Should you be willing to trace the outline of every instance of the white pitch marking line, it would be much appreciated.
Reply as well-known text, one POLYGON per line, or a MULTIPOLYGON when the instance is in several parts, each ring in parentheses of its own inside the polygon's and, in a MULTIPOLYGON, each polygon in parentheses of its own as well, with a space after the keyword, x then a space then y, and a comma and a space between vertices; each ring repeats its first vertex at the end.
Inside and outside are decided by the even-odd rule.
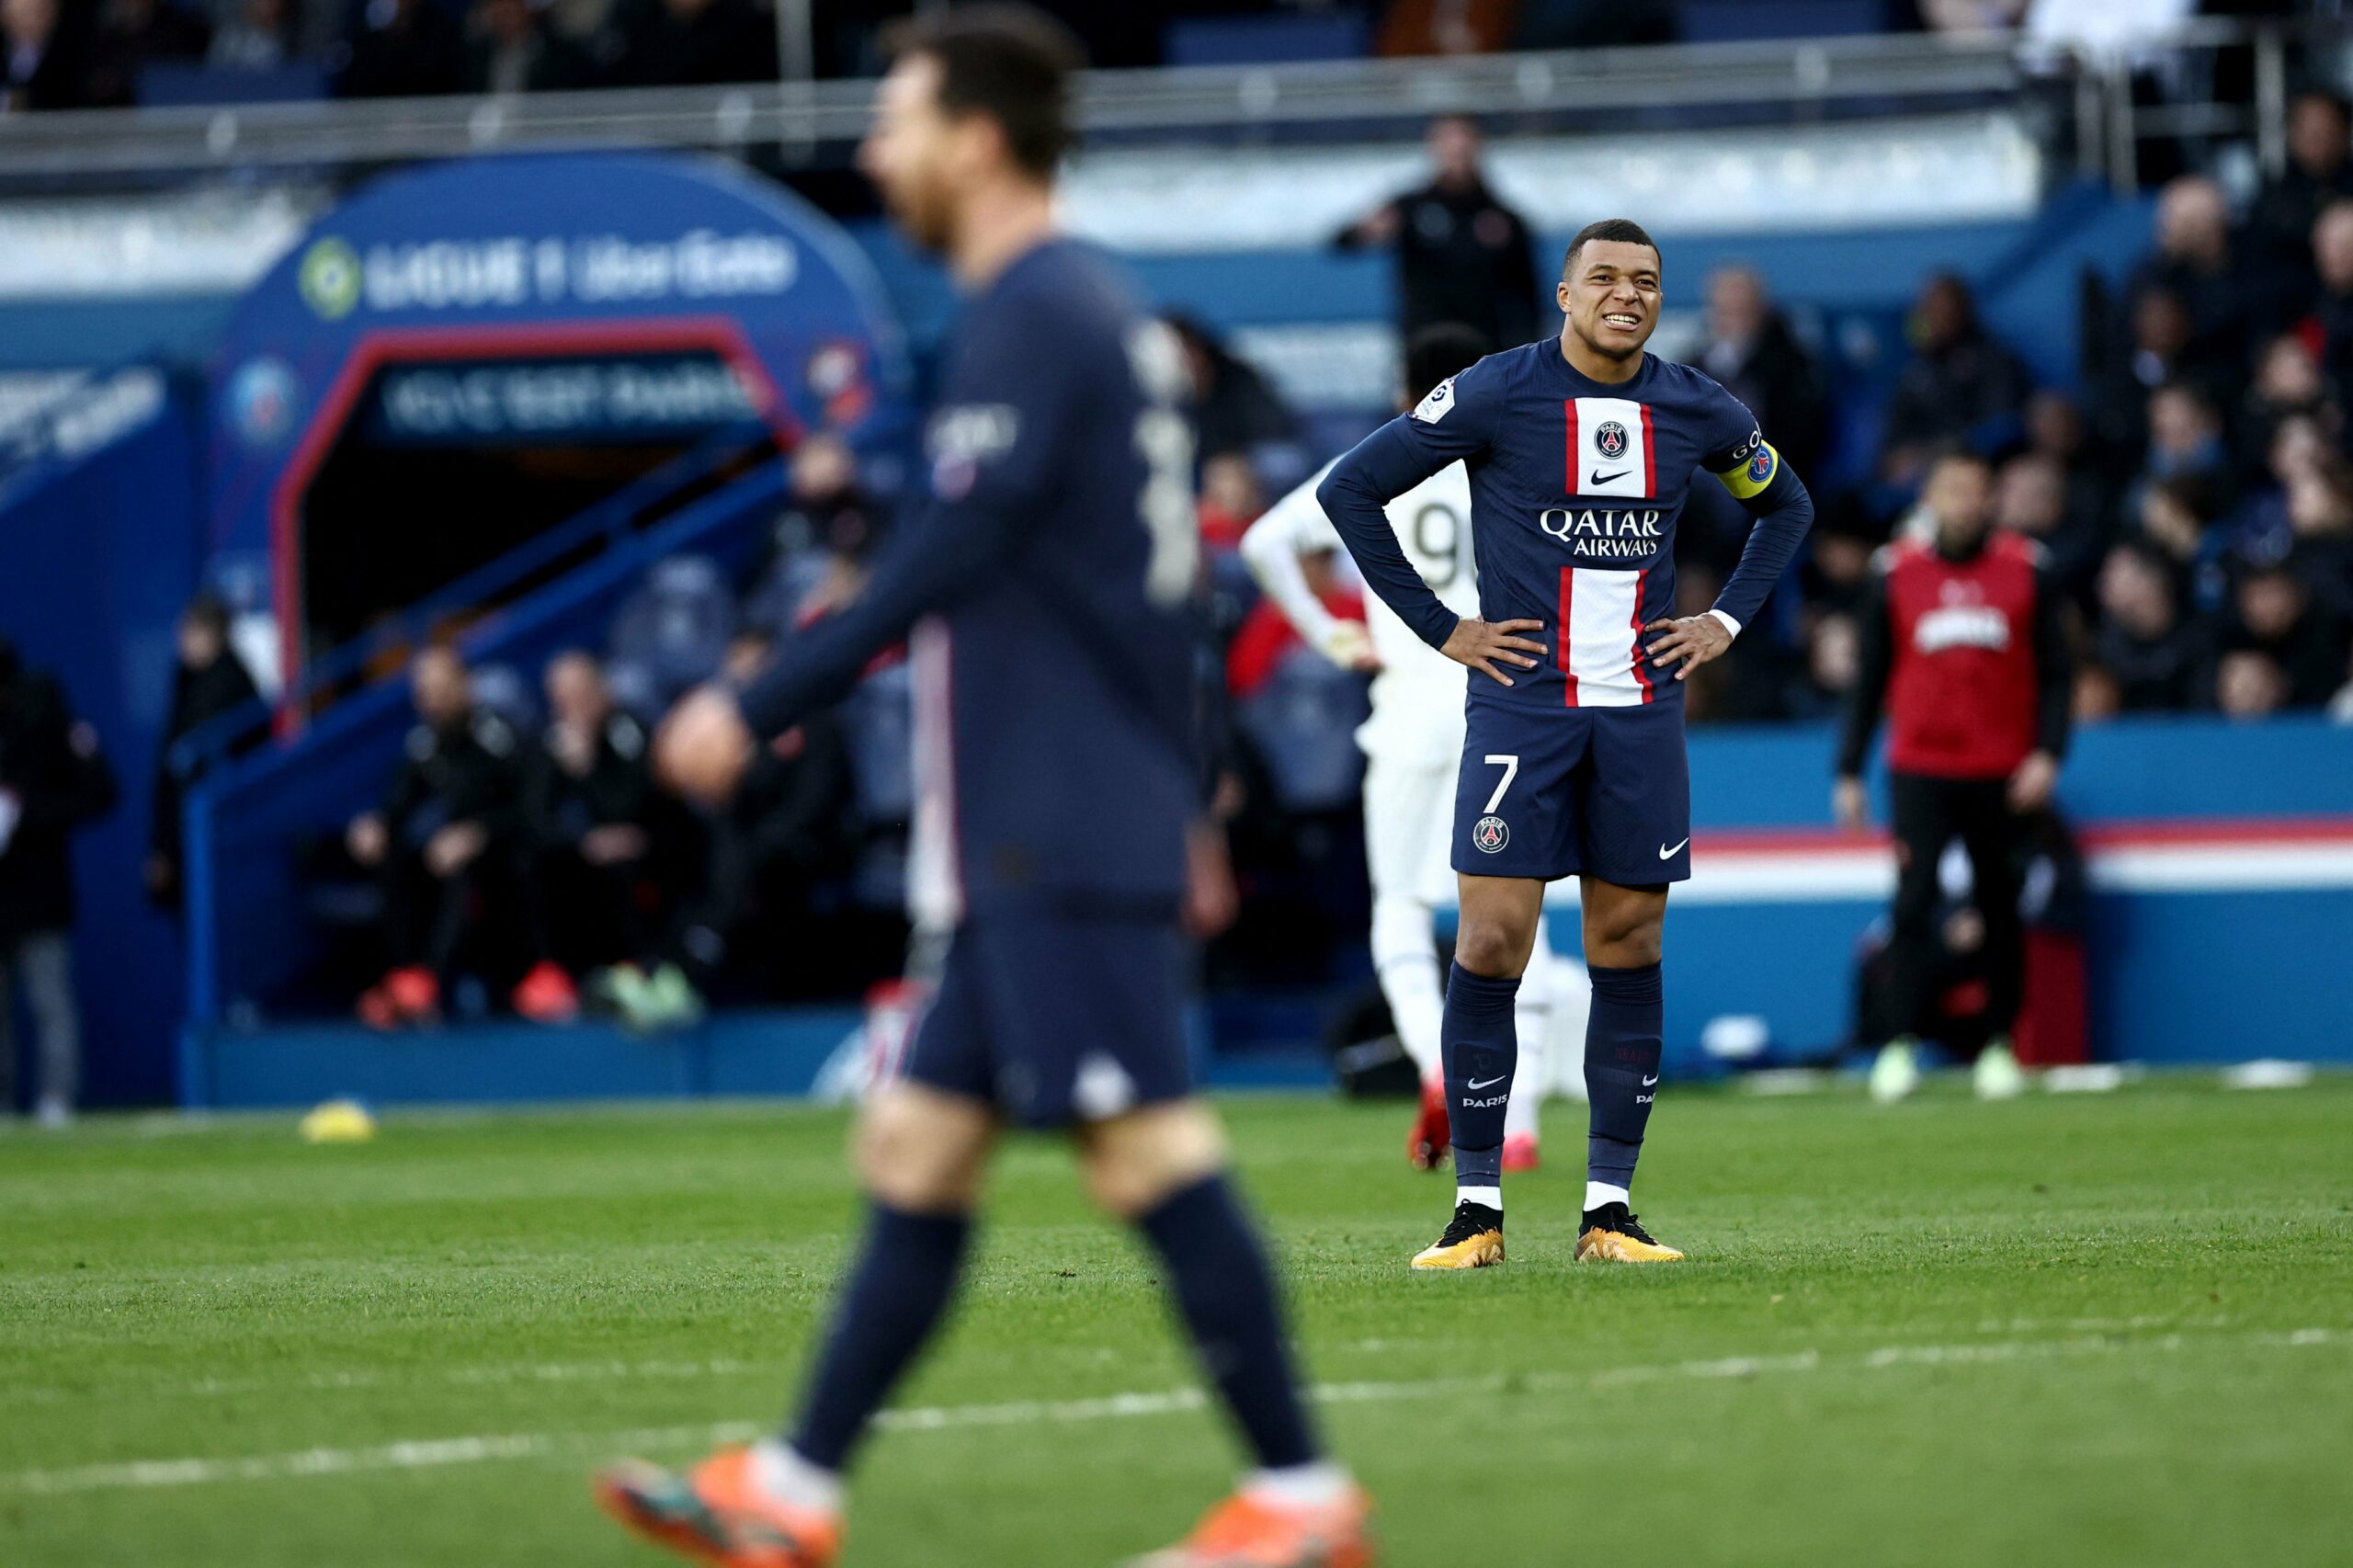
MULTIPOLYGON (((655 1450, 750 1440, 766 1428, 747 1422, 603 1433, 531 1433, 469 1436, 219 1460, 195 1457, 0 1473, 0 1492, 48 1494, 300 1478, 636 1450, 655 1450)), ((1600 1369, 1584 1372, 1543 1371, 1413 1381, 1317 1385, 1310 1393, 1321 1403, 1390 1403, 1476 1392, 1502 1394, 1648 1381, 1745 1379, 1765 1374, 1996 1363, 2038 1358, 2178 1350, 2190 1341, 2178 1333, 2145 1340, 2081 1337, 2058 1340, 1883 1346, 1855 1357, 1824 1358, 1817 1351, 1600 1369)), ((1205 1391, 1190 1387, 1075 1400, 888 1410, 876 1417, 881 1430, 918 1432, 1152 1417, 1201 1410, 1210 1403, 1205 1391)), ((2353 1331, 2325 1326, 2207 1338, 2205 1342, 2279 1347, 2353 1345, 2353 1331)))

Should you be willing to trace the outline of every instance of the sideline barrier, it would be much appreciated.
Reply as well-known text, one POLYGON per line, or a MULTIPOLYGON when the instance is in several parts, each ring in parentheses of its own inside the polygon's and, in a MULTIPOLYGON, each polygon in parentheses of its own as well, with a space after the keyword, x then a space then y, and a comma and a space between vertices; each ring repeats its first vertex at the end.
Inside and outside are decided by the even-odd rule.
MULTIPOLYGON (((2082 733, 2061 787, 2089 865, 2093 1056, 2184 1065, 2274 1055, 2353 1062, 2353 728, 2295 716, 2250 726, 2207 719, 2120 720, 2082 733)), ((1696 876, 1669 903, 1666 1071, 1687 1076, 1711 1071, 1698 1044, 1710 1019, 1733 1013, 1764 1017, 1777 1055, 1815 1051, 1844 1040, 1848 1028, 1855 942, 1883 909, 1894 869, 1884 835, 1846 835, 1825 826, 1831 732, 1813 726, 1703 730, 1693 736, 1696 876)), ((301 1104, 348 1091, 387 1099, 496 1100, 804 1092, 824 1055, 857 1025, 853 1010, 821 1007, 727 1015, 671 1041, 634 1040, 604 1025, 556 1030, 493 1024, 436 1035, 381 1036, 340 1023, 191 1031, 184 1051, 184 1104, 301 1104)), ((1222 1057, 1205 1041, 1211 1082, 1302 1083, 1301 1057, 1222 1057)), ((1575 952, 1574 890, 1563 884, 1552 901, 1556 941, 1575 952)))

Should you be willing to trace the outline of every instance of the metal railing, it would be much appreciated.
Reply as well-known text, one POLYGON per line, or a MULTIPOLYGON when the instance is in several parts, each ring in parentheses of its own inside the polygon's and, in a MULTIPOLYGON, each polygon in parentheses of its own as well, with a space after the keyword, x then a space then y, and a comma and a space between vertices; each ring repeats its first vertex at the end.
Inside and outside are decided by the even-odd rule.
MULTIPOLYGON (((2202 20, 2086 55, 2051 54, 1998 36, 1882 35, 1531 53, 1093 72, 1084 77, 1077 99, 1084 131, 1101 142, 1177 137, 1215 140, 1324 131, 1334 138, 1394 137, 1436 112, 1472 112, 1525 126, 1584 124, 1608 115, 1772 109, 1801 119, 1844 108, 1911 113, 1998 99, 2055 106, 2045 119, 2054 135, 2071 129, 2077 169, 2129 190, 2138 183, 2142 148, 2156 140, 2252 139, 2267 173, 2285 165, 2284 117, 2291 62, 2321 60, 2346 44, 2345 23, 2202 20), (2254 102, 2222 101, 2212 88, 2214 61, 2234 49, 2252 51, 2254 102), (2165 82, 2157 102, 2135 101, 2153 74, 2165 82)), ((0 186, 141 182, 231 172, 358 171, 420 159, 553 147, 662 147, 717 150, 785 168, 839 165, 870 120, 872 83, 854 80, 538 94, 74 111, 0 118, 0 186)))
POLYGON ((425 596, 360 635, 308 660, 277 698, 258 698, 201 725, 173 744, 165 764, 179 778, 191 778, 268 732, 289 715, 301 718, 392 655, 424 645, 438 627, 496 607, 563 569, 611 554, 648 528, 688 504, 754 453, 773 449, 774 432, 756 421, 746 421, 714 433, 571 517, 425 596))
MULTIPOLYGON (((1077 96, 1082 126, 1090 136, 1232 133, 1326 123, 1373 134, 1449 111, 1509 116, 1560 116, 1709 106, 1788 105, 1799 112, 1844 100, 1901 100, 1927 108, 2018 90, 2026 80, 2012 49, 2001 40, 1952 40, 1919 36, 1863 36, 1794 42, 1749 42, 1405 60, 1362 60, 1265 66, 1172 68, 1088 73, 1077 96)), ((0 177, 161 175, 244 169, 353 167, 486 152, 579 145, 758 150, 790 167, 836 160, 863 131, 870 116, 871 82, 833 81, 457 97, 72 111, 0 119, 0 177)))

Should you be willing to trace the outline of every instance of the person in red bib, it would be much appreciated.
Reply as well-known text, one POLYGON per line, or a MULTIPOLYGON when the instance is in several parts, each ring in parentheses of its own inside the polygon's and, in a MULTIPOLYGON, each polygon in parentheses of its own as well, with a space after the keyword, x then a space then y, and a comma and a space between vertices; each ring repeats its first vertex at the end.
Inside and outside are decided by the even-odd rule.
POLYGON ((2029 820, 2049 803, 2067 743, 2072 675, 2060 593, 2045 577, 2036 544, 1992 527, 1991 466, 1981 456, 1955 450, 1934 460, 1921 494, 1927 536, 1896 542, 1881 552, 1860 622, 1861 653, 1839 746, 1834 807, 1842 824, 1859 831, 1870 812, 1861 768, 1883 711, 1888 719, 1890 793, 1898 869, 1890 950, 1892 1001, 1907 1031, 1883 1046, 1871 1074, 1874 1098, 1900 1099, 1916 1086, 1919 1072, 1913 1034, 1928 1008, 1941 858, 1957 837, 1971 861, 1972 900, 1984 923, 1992 1037, 1973 1069, 1980 1097, 2007 1097, 2024 1085, 2007 1035, 2021 996, 2023 965, 2016 848, 2029 820))

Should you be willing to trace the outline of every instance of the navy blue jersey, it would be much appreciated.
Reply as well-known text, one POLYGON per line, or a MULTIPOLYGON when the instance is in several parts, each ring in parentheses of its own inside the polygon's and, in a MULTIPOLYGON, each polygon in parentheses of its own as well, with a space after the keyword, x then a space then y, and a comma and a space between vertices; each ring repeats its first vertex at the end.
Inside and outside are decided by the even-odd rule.
POLYGON ((917 802, 910 886, 918 916, 945 924, 990 908, 1172 914, 1182 891, 1185 830, 1199 802, 1189 617, 1199 539, 1190 499, 1191 437, 1176 404, 1183 376, 1175 344, 1102 258, 1073 243, 1052 239, 1018 258, 965 308, 947 355, 942 400, 926 426, 930 499, 892 541, 861 599, 781 647, 770 669, 742 694, 747 721, 767 733, 846 691, 872 653, 913 630, 917 802))
POLYGON ((1811 502, 1738 400, 1701 371, 1645 354, 1634 377, 1617 384, 1597 383, 1571 367, 1554 338, 1489 356, 1432 391, 1416 408, 1379 429, 1336 464, 1318 494, 1374 587, 1427 642, 1441 646, 1458 623, 1398 553, 1381 510, 1383 502, 1459 459, 1469 470, 1482 619, 1540 619, 1550 656, 1536 671, 1516 672, 1509 689, 1481 677, 1472 687, 1482 699, 1552 708, 1627 706, 1679 697, 1680 686, 1642 649, 1641 628, 1675 612, 1675 532, 1695 476, 1704 470, 1762 517, 1716 606, 1735 631, 1755 617, 1811 523, 1811 502))

